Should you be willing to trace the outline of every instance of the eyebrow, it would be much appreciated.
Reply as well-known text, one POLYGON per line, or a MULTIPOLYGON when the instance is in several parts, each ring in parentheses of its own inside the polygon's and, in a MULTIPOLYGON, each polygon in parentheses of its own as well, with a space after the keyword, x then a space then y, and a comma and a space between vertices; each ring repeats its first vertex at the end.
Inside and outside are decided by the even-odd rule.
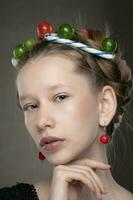
MULTIPOLYGON (((60 87, 62 87, 67 86, 61 83, 58 84, 49 86, 47 89, 51 91, 52 91, 60 87)), ((28 98, 32 97, 32 95, 24 95, 19 97, 19 101, 22 101, 27 99, 28 98)))

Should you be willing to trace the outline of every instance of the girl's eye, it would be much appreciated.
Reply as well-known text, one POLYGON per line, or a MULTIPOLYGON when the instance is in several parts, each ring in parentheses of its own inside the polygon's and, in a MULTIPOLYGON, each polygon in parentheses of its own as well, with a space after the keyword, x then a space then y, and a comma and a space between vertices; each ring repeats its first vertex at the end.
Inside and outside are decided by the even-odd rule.
POLYGON ((24 109, 23 107, 24 111, 32 112, 31 111, 35 110, 36 107, 37 109, 37 105, 26 105, 25 107, 24 105, 24 109))
POLYGON ((60 95, 55 98, 60 100, 57 101, 62 101, 67 98, 69 97, 66 95, 60 95))

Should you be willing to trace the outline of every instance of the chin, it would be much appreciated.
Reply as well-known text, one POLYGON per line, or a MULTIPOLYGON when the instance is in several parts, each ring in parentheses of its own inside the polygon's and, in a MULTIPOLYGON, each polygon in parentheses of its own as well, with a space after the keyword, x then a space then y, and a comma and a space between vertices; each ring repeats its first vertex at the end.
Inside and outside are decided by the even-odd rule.
POLYGON ((56 159, 49 159, 48 157, 47 161, 48 159, 48 162, 55 166, 60 165, 64 165, 70 162, 72 160, 69 159, 61 158, 54 160, 56 159))
POLYGON ((64 165, 72 162, 73 161, 78 159, 80 154, 81 154, 83 150, 82 151, 81 147, 75 148, 74 149, 72 144, 72 147, 70 146, 67 148, 62 149, 57 151, 48 153, 44 152, 44 155, 46 155, 46 158, 48 162, 54 166, 60 165, 64 165))
POLYGON ((53 155, 49 156, 47 156, 47 161, 53 165, 55 166, 59 165, 63 165, 68 164, 68 163, 73 161, 74 160, 75 160, 74 154, 73 156, 72 153, 70 157, 70 154, 68 155, 69 154, 65 155, 61 154, 63 155, 54 156, 56 155, 51 156, 53 155))

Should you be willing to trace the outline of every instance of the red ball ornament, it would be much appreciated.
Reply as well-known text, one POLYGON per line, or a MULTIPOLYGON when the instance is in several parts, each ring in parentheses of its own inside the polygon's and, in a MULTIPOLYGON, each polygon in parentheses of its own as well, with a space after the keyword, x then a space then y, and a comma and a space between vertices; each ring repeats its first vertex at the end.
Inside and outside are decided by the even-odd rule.
POLYGON ((93 39, 93 30, 89 29, 79 29, 79 31, 89 38, 92 39, 93 39))
POLYGON ((90 29, 88 31, 88 38, 93 39, 93 37, 94 31, 90 29))
POLYGON ((41 153, 43 152, 39 152, 39 158, 40 160, 44 160, 45 158, 44 154, 41 153))
POLYGON ((39 38, 40 39, 44 39, 46 33, 51 33, 53 31, 53 27, 52 26, 49 22, 45 21, 40 22, 37 26, 37 34, 39 38))
POLYGON ((108 135, 106 134, 105 134, 100 137, 100 141, 105 144, 109 143, 109 139, 110 139, 108 135))

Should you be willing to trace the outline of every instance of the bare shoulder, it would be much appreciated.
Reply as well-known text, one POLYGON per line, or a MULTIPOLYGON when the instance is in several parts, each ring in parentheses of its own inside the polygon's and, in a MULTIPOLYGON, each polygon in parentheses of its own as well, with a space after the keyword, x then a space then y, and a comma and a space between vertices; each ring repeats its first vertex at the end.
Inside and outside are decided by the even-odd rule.
POLYGON ((48 200, 49 192, 50 189, 51 179, 49 178, 44 180, 33 184, 35 188, 39 198, 39 200, 48 200))
POLYGON ((127 199, 128 200, 133 200, 133 193, 128 192, 127 199))
POLYGON ((133 193, 132 193, 126 189, 124 187, 123 190, 121 193, 121 199, 126 200, 124 199, 129 200, 133 200, 133 193))

